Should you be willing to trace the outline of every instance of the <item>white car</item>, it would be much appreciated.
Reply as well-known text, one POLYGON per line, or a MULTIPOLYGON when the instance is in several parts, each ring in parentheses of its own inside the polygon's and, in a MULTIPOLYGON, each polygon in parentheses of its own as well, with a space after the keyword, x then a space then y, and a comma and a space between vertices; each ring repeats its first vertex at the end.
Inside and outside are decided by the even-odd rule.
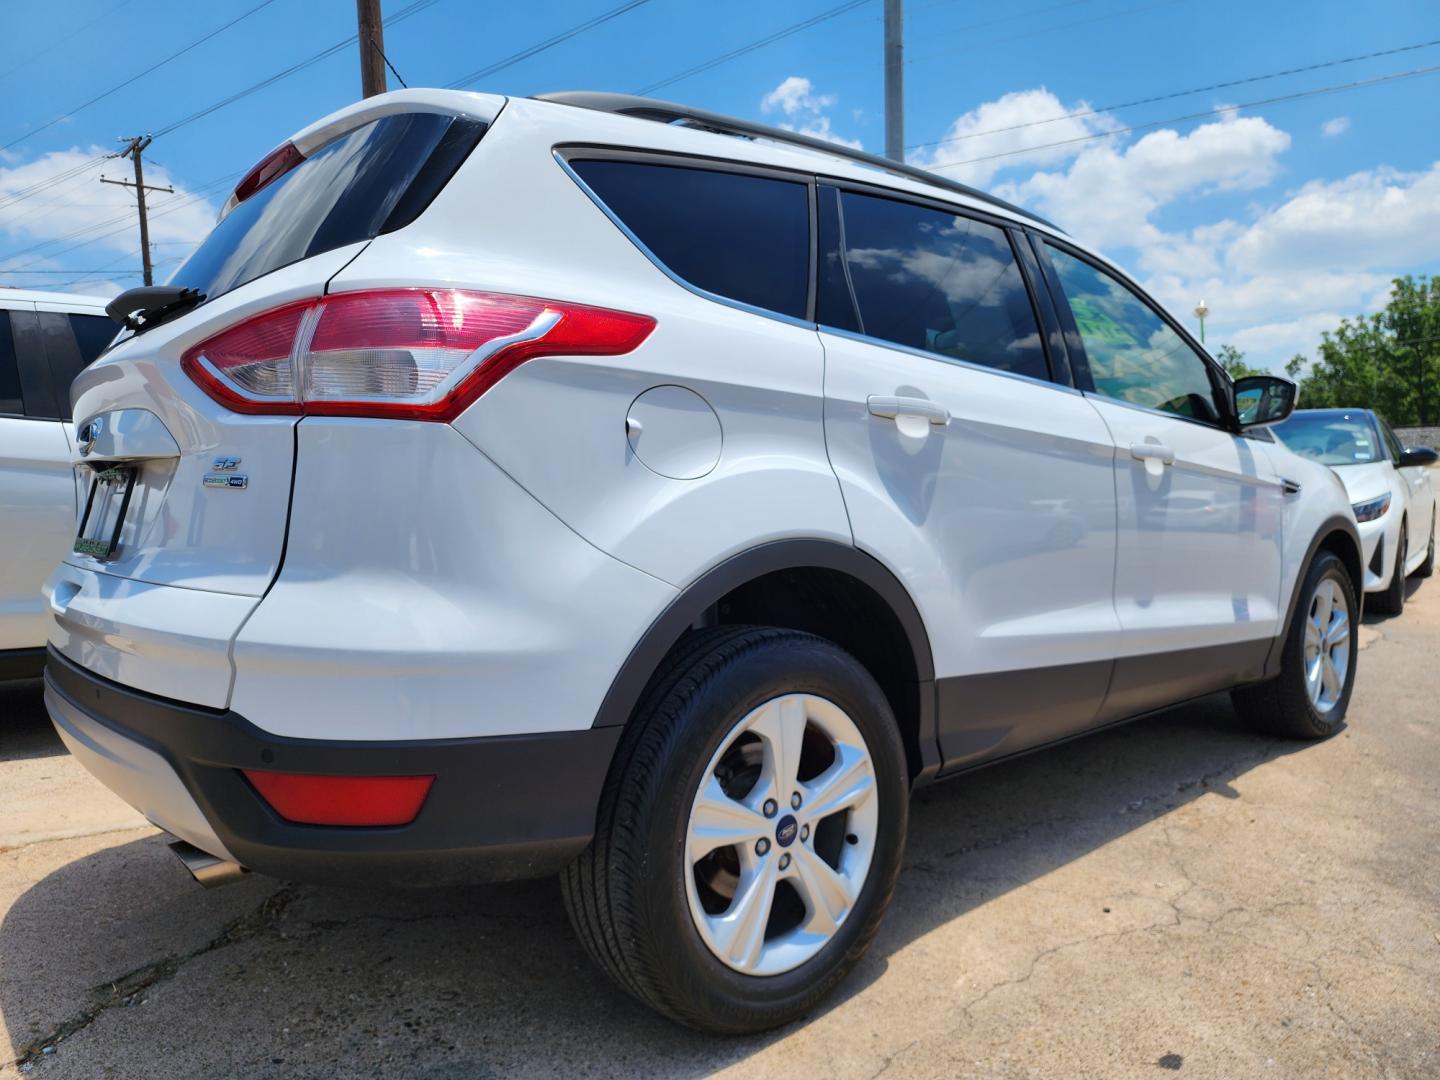
POLYGON ((40 590, 50 572, 71 545, 75 530, 77 487, 71 462, 75 454, 69 395, 70 382, 116 334, 117 328, 104 312, 105 298, 0 288, 0 681, 41 675, 51 615, 40 590))
POLYGON ((1319 409, 1298 411, 1271 430, 1294 453, 1333 467, 1345 485, 1356 516, 1364 550, 1366 607, 1393 616, 1403 612, 1407 576, 1430 577, 1434 570, 1437 510, 1431 468, 1440 457, 1432 448, 1404 448, 1387 423, 1369 409, 1319 409))
POLYGON ((650 100, 594 93, 530 99, 414 89, 369 98, 298 132, 243 179, 214 231, 166 287, 123 294, 110 308, 133 329, 75 384, 88 510, 47 591, 54 614, 46 703, 79 761, 169 833, 200 876, 221 880, 246 869, 295 880, 510 878, 560 873, 572 921, 591 955, 622 987, 671 1017, 712 1031, 756 1031, 801 1016, 852 968, 875 933, 900 869, 910 790, 939 778, 1224 688, 1267 731, 1320 739, 1342 725, 1354 676, 1362 546, 1336 474, 1256 434, 1293 408, 1294 384, 1268 376, 1235 383, 1124 274, 1040 218, 941 177, 802 136, 650 100))

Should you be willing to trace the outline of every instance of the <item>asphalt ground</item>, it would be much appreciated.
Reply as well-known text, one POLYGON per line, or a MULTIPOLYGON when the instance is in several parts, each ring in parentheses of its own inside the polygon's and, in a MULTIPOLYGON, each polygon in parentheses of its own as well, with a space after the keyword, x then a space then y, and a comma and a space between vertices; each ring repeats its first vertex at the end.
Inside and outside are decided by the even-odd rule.
POLYGON ((1416 586, 1402 618, 1367 618, 1348 728, 1320 745, 1279 741, 1247 731, 1222 695, 976 773, 916 796, 904 874, 876 944, 841 991, 805 1020, 759 1038, 712 1038, 679 1028, 632 1002, 591 967, 571 933, 553 881, 441 891, 299 888, 257 876, 213 892, 194 886, 157 831, 78 768, 49 728, 35 683, 0 691, 0 1077, 402 1077, 736 1075, 1123 1077, 1440 1077, 1440 580, 1416 586))

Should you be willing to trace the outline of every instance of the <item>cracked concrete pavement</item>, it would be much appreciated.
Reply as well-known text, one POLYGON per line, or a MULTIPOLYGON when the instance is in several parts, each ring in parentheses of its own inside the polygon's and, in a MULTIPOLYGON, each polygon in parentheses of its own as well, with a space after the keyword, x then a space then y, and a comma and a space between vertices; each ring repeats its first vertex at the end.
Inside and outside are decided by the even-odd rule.
POLYGON ((254 878, 215 892, 193 886, 156 831, 82 772, 50 732, 34 684, 0 692, 0 1073, 0 1077, 157 1077, 599 1075, 954 1075, 1055 1077, 1434 1077, 1440 1073, 1440 583, 1425 584, 1400 619, 1367 621, 1349 728, 1323 745, 1290 744, 1248 733, 1222 696, 985 770, 917 795, 904 874, 887 920, 870 953, 840 993, 804 1021, 761 1038, 716 1040, 677 1028, 628 1000, 589 965, 571 934, 553 882, 436 891, 326 890, 254 878))

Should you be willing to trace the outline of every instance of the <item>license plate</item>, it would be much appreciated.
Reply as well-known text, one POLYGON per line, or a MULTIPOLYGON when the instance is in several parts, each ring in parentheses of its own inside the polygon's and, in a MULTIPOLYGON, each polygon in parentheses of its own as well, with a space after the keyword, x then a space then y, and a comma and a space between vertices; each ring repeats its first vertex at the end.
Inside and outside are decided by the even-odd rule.
POLYGON ((101 559, 109 559, 115 554, 133 489, 136 469, 128 466, 114 466, 94 471, 85 508, 73 547, 75 552, 101 559))

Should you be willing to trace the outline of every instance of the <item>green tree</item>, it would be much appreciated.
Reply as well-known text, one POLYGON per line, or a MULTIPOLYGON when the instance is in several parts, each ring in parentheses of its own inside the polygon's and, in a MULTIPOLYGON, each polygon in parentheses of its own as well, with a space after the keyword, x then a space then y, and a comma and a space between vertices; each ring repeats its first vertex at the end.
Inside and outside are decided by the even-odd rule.
MULTIPOLYGON (((1343 319, 1335 331, 1324 333, 1317 360, 1301 381, 1300 400, 1303 407, 1360 407, 1374 409, 1395 426, 1440 423, 1440 277, 1408 276, 1394 279, 1386 307, 1376 314, 1343 319)), ((1304 358, 1297 356, 1285 366, 1292 376, 1302 370, 1304 358)))
POLYGON ((1267 373, 1246 363, 1244 352, 1229 344, 1223 344, 1215 355, 1216 359, 1233 380, 1252 375, 1266 374, 1267 373))

